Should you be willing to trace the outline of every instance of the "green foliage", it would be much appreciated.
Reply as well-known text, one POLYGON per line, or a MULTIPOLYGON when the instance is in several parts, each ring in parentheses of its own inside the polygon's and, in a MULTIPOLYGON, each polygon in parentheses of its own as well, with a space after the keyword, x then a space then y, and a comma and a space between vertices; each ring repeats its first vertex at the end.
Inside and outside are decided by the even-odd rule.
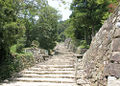
POLYGON ((2 79, 2 80, 9 77, 15 72, 17 72, 22 69, 26 67, 27 67, 27 65, 34 63, 34 59, 32 56, 25 53, 24 53, 23 49, 26 47, 32 46, 31 45, 33 40, 34 40, 38 41, 40 45, 39 46, 37 42, 36 46, 39 47, 37 46, 50 50, 48 49, 52 49, 55 46, 57 38, 57 28, 58 20, 60 17, 56 10, 48 5, 47 0, 0 0, 0 71, 1 69, 0 75, 0 79, 2 79), (40 17, 39 18, 37 21, 36 17, 40 17))
POLYGON ((69 20, 69 24, 70 24, 68 28, 65 31, 65 35, 68 37, 72 38, 74 41, 79 40, 86 40, 87 45, 90 44, 90 43, 92 39, 95 35, 95 34, 99 29, 102 25, 103 22, 107 19, 110 14, 110 13, 109 9, 110 11, 109 5, 112 3, 116 3, 112 1, 114 0, 73 0, 72 4, 71 5, 72 14, 71 15, 69 20))
POLYGON ((14 44, 16 45, 11 46, 10 51, 12 53, 16 53, 16 46, 18 45, 14 44))
POLYGON ((0 81, 5 79, 8 78, 12 77, 13 73, 14 75, 15 73, 20 71, 24 69, 25 68, 27 68, 33 65, 35 61, 32 55, 28 53, 24 54, 19 54, 17 53, 13 55, 14 57, 13 58, 9 58, 7 59, 1 64, 0 69, 1 70, 0 75, 0 81))
POLYGON ((73 39, 74 39, 74 28, 71 24, 65 31, 65 32, 66 37, 70 38, 69 37, 73 39))
POLYGON ((66 37, 63 32, 58 35, 58 40, 56 41, 61 42, 65 42, 63 41, 67 38, 66 37))
POLYGON ((19 53, 21 53, 23 51, 24 45, 25 44, 17 44, 16 48, 16 52, 19 53))
POLYGON ((58 28, 57 26, 58 32, 58 42, 63 42, 66 38, 66 36, 64 32, 65 32, 66 28, 70 27, 69 26, 69 23, 67 19, 66 21, 62 21, 58 22, 58 28))
POLYGON ((40 45, 39 46, 44 49, 51 50, 49 49, 53 49, 56 44, 55 40, 56 42, 58 38, 57 35, 57 29, 58 19, 61 17, 57 14, 59 13, 53 8, 49 6, 47 6, 40 9, 40 11, 39 18, 36 24, 36 28, 32 30, 32 39, 38 41, 40 45))
MULTIPOLYGON (((100 28, 101 24, 102 17, 103 17, 106 12, 108 12, 108 10, 107 6, 109 5, 109 1, 107 0, 88 0, 82 1, 84 0, 80 0, 78 1, 76 0, 72 3, 71 8, 73 11, 72 15, 70 16, 74 18, 72 21, 73 21, 73 22, 79 21, 77 22, 81 24, 73 24, 75 28, 77 27, 81 27, 83 25, 87 27, 87 28, 91 28, 92 29, 92 33, 93 37, 95 35, 95 31, 98 30, 98 29, 99 28, 100 28), (98 28, 98 26, 96 25, 100 25, 99 26, 98 28), (97 26, 97 29, 94 28, 96 28, 97 26), (75 19, 75 21, 73 20, 75 19), (80 3, 82 4, 79 4, 80 3)), ((79 29, 81 28, 76 28, 79 29)))
POLYGON ((18 39, 23 35, 25 31, 25 27, 24 26, 21 22, 17 17, 16 11, 17 11, 15 7, 16 5, 14 2, 13 4, 14 0, 4 0, 6 1, 0 0, 0 9, 1 7, 0 14, 0 62, 4 61, 5 59, 9 58, 10 52, 10 48, 13 44, 17 42, 17 38, 18 39))
POLYGON ((39 42, 35 40, 32 41, 32 46, 38 48, 39 46, 39 42))
POLYGON ((87 40, 82 40, 76 39, 72 41, 74 42, 72 43, 74 43, 76 47, 78 47, 82 49, 88 49, 89 47, 89 46, 86 41, 87 40))
POLYGON ((79 46, 81 49, 88 49, 89 47, 89 45, 87 45, 86 40, 81 40, 79 46))

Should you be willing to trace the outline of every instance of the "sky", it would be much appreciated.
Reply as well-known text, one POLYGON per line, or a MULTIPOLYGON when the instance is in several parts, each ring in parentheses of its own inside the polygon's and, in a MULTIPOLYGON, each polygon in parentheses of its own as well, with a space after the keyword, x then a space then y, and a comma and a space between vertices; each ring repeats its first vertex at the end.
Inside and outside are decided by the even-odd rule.
POLYGON ((65 5, 60 2, 60 0, 48 0, 48 4, 58 10, 61 15, 62 15, 62 19, 63 21, 69 19, 69 15, 70 16, 72 12, 69 10, 70 6, 70 3, 72 3, 72 0, 66 0, 64 1, 69 3, 65 5))

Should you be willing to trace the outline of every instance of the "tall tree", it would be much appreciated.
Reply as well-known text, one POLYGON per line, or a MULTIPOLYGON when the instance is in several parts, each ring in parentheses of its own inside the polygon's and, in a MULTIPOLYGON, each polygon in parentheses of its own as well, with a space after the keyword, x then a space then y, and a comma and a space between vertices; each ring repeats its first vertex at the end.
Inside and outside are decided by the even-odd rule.
POLYGON ((37 22, 36 27, 32 32, 33 36, 33 39, 38 41, 40 43, 40 47, 48 50, 53 49, 56 44, 55 41, 57 41, 57 27, 58 21, 60 17, 58 14, 57 10, 56 10, 50 6, 48 5, 44 7, 42 7, 39 11, 39 18, 37 22))
POLYGON ((31 31, 35 28, 36 24, 38 18, 39 10, 40 9, 45 6, 48 5, 47 0, 21 0, 21 3, 19 5, 19 17, 24 20, 24 22, 26 29, 26 34, 25 32, 26 38, 26 47, 27 47, 31 46, 32 40, 31 38, 32 34, 31 36, 31 31))
POLYGON ((79 40, 83 39, 86 40, 89 45, 91 38, 92 37, 94 37, 95 33, 98 31, 102 24, 102 20, 104 20, 108 17, 110 13, 109 11, 109 7, 108 7, 111 2, 112 4, 112 1, 110 0, 73 0, 72 4, 71 5, 72 14, 70 20, 71 26, 74 28, 72 28, 74 32, 72 33, 74 33, 74 37, 77 39, 81 39, 79 40))
POLYGON ((16 5, 14 1, 15 0, 7 0, 3 1, 5 0, 0 0, 0 10, 1 8, 0 13, 0 60, 1 62, 7 58, 9 57, 10 51, 10 46, 15 43, 16 43, 17 39, 21 37, 21 35, 22 37, 25 31, 25 28, 23 24, 21 22, 17 17, 17 14, 16 5))
POLYGON ((65 40, 66 39, 65 32, 64 34, 65 30, 69 27, 69 20, 64 20, 66 21, 59 21, 58 24, 58 28, 57 26, 58 30, 58 39, 59 37, 58 41, 60 42, 65 40))

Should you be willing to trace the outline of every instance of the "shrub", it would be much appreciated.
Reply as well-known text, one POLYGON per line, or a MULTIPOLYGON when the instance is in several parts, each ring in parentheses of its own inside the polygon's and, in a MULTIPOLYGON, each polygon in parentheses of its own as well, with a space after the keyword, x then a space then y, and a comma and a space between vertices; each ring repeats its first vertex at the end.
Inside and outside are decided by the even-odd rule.
POLYGON ((13 53, 15 54, 11 56, 13 56, 13 58, 9 58, 7 59, 1 64, 0 69, 0 81, 4 80, 4 79, 12 77, 13 73, 14 75, 15 73, 20 71, 24 69, 25 68, 27 68, 33 65, 34 65, 35 61, 35 60, 32 55, 33 54, 27 53, 19 54, 17 53, 13 53))
POLYGON ((16 51, 17 53, 21 53, 23 51, 24 45, 25 44, 17 44, 16 47, 16 51))
POLYGON ((81 40, 80 43, 80 48, 84 49, 84 48, 88 49, 89 48, 89 44, 88 46, 85 40, 81 40))
POLYGON ((87 45, 86 40, 75 40, 75 43, 76 47, 79 47, 83 49, 85 48, 88 49, 89 47, 89 45, 87 45))
POLYGON ((16 46, 18 45, 13 45, 12 47, 11 45, 10 52, 12 53, 16 53, 16 46))
POLYGON ((35 40, 33 40, 31 45, 34 47, 38 48, 39 46, 39 42, 35 40))

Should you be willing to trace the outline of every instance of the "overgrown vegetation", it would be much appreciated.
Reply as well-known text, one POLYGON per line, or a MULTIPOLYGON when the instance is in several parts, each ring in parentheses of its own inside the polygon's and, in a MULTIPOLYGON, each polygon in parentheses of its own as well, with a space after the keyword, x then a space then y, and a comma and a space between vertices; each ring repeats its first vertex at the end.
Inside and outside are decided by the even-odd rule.
POLYGON ((11 76, 12 76, 12 74, 21 70, 29 66, 33 65, 34 61, 35 62, 33 57, 32 54, 29 54, 24 52, 24 48, 31 47, 37 47, 45 49, 49 51, 53 49, 56 44, 57 38, 58 40, 57 33, 57 29, 58 21, 61 17, 58 13, 58 11, 50 6, 48 4, 47 0, 0 0, 0 80, 2 80, 11 76), (39 44, 40 45, 35 45, 35 46, 31 43, 35 42, 39 44))
POLYGON ((12 77, 12 75, 16 73, 17 72, 18 72, 24 69, 25 68, 27 68, 33 65, 35 62, 34 58, 33 58, 32 54, 28 53, 24 54, 26 53, 20 54, 16 53, 10 57, 13 57, 11 58, 5 59, 4 62, 1 63, 0 66, 1 64, 0 68, 1 72, 0 70, 0 81, 4 80, 4 79, 12 77))

